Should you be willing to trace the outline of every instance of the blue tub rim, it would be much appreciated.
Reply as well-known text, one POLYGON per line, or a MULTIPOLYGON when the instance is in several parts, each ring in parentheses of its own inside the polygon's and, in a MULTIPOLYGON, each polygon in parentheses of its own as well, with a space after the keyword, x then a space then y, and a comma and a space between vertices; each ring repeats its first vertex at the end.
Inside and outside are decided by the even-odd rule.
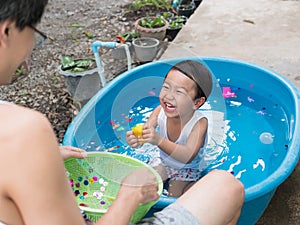
MULTIPOLYGON (((295 113, 293 135, 294 136, 288 148, 289 150, 279 167, 264 180, 255 185, 245 189, 245 203, 276 190, 279 185, 284 182, 293 171, 299 161, 300 151, 300 140, 298 144, 295 140, 300 139, 300 129, 296 129, 296 127, 300 127, 300 93, 296 86, 292 82, 282 75, 268 68, 253 63, 231 58, 219 57, 193 56, 195 57, 178 57, 180 58, 161 60, 152 62, 141 65, 123 73, 112 80, 103 88, 99 90, 79 112, 76 117, 70 124, 65 134, 63 145, 70 145, 72 142, 72 132, 78 128, 80 122, 85 116, 96 102, 99 97, 100 96, 105 94, 118 83, 124 79, 134 70, 141 70, 150 67, 158 63, 174 63, 178 61, 188 59, 206 61, 212 61, 239 64, 261 70, 287 87, 293 97, 293 101, 295 105, 295 113)), ((177 198, 170 197, 166 197, 166 205, 174 201, 177 198)), ((160 205, 160 202, 156 203, 160 205)))

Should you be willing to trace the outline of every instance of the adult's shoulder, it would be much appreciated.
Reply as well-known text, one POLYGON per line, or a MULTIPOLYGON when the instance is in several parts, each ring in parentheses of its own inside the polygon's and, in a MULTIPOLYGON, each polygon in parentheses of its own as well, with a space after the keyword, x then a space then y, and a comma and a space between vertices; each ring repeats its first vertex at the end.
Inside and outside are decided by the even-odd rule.
POLYGON ((31 129, 35 127, 41 126, 44 127, 50 127, 49 121, 47 119, 43 114, 35 110, 30 109, 25 107, 12 104, 1 104, 0 107, 0 126, 6 129, 1 129, 0 133, 4 132, 6 134, 14 133, 18 132, 27 131, 27 132, 31 129))

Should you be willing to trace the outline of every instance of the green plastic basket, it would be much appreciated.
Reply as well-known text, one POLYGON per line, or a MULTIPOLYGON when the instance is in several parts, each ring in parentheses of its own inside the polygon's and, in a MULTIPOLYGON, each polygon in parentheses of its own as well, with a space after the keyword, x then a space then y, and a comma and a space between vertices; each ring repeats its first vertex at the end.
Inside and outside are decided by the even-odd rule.
MULTIPOLYGON (((162 195, 163 183, 160 176, 153 168, 142 162, 131 157, 114 153, 100 152, 88 152, 86 159, 70 159, 65 162, 65 166, 69 180, 75 195, 76 200, 80 208, 85 212, 89 219, 95 222, 106 212, 114 200, 120 188, 121 181, 129 174, 133 171, 139 168, 144 167, 148 168, 156 177, 159 189, 157 194, 162 195)), ((132 224, 140 221, 157 201, 153 201, 145 204, 140 204, 131 219, 132 224)))

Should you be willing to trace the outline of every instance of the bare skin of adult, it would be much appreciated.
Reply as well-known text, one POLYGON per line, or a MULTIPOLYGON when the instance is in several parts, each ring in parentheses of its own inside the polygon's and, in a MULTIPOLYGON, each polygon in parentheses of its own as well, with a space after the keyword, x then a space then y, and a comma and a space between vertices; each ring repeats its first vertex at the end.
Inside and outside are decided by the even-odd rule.
MULTIPOLYGON (((38 112, 24 107, 10 104, 0 104, 0 164, 0 224, 19 225, 84 225, 85 222, 75 201, 73 193, 66 176, 63 160, 71 155, 60 154, 62 153, 51 125, 45 116, 38 112)), ((43 13, 48 0, 2 0, 0 7, 0 85, 9 84, 13 74, 20 64, 30 55, 35 43, 35 34, 39 33, 36 27, 43 13)), ((174 203, 181 206, 193 216, 195 224, 212 225, 235 224, 239 216, 244 199, 244 189, 242 184, 230 174, 224 171, 213 171, 198 182, 174 203)), ((157 186, 154 176, 148 170, 142 169, 134 172, 124 179, 116 199, 106 214, 94 224, 99 225, 127 225, 132 215, 140 203, 144 203, 158 199, 157 186)))

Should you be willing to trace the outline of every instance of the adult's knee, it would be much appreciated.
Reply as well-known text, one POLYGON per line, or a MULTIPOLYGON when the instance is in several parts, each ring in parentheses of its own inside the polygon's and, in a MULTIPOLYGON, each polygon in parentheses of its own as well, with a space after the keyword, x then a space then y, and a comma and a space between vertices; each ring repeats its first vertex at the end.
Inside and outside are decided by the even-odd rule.
POLYGON ((244 201, 244 197, 245 193, 244 186, 241 181, 240 181, 236 178, 230 173, 226 171, 222 170, 215 170, 210 172, 211 179, 215 179, 213 180, 219 184, 216 184, 221 186, 225 191, 226 189, 226 195, 228 195, 232 196, 239 201, 243 203, 244 201))

